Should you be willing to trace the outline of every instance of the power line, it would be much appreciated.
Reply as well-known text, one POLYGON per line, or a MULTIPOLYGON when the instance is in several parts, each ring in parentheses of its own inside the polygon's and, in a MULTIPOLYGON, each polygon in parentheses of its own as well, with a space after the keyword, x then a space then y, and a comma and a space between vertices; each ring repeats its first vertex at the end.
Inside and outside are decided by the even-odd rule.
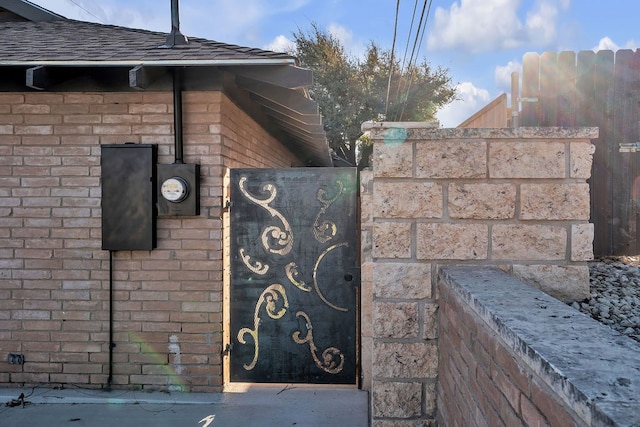
POLYGON ((400 0, 397 0, 395 20, 393 39, 389 67, 389 74, 385 105, 385 111, 384 113, 386 121, 386 116, 388 111, 391 82, 393 73, 395 48, 397 32, 400 3, 400 0))
POLYGON ((417 60, 417 56, 416 47, 419 52, 423 39, 426 32, 426 26, 429 17, 432 4, 432 0, 429 0, 428 7, 425 18, 425 11, 427 4, 427 0, 425 0, 421 14, 420 21, 418 25, 418 29, 411 54, 408 68, 409 72, 409 80, 407 86, 407 90, 406 95, 404 99, 402 108, 398 120, 401 121, 402 119, 409 95, 413 79, 415 64, 414 62, 414 67, 411 66, 413 61, 417 60), (424 24, 422 23, 424 18, 424 24), (418 38, 420 39, 418 44, 418 38), (416 54, 414 59, 414 53, 416 54))
POLYGON ((79 4, 74 0, 66 0, 68 1, 74 5, 81 9, 88 14, 93 17, 97 19, 100 23, 104 24, 104 23, 101 18, 100 18, 91 12, 81 5, 79 4))

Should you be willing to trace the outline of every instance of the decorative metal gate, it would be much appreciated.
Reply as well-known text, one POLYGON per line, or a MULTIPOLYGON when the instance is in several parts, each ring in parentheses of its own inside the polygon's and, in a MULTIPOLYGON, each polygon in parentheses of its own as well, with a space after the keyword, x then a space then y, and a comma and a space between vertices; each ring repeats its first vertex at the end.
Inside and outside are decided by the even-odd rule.
POLYGON ((230 312, 231 344, 230 375, 231 381, 252 382, 277 382, 351 384, 356 383, 357 339, 357 297, 359 278, 356 267, 357 257, 357 171, 351 168, 307 168, 303 169, 236 169, 231 171, 230 206, 231 228, 230 256, 231 260, 230 312))

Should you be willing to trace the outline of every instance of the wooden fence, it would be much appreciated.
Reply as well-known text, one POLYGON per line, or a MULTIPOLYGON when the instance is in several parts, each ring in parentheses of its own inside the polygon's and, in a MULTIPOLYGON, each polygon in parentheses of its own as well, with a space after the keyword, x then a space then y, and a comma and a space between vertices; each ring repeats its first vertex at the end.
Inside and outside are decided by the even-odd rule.
POLYGON ((505 122, 512 126, 597 126, 600 130, 598 139, 593 142, 596 146, 590 183, 591 195, 591 220, 595 227, 594 252, 596 256, 640 255, 640 50, 620 50, 614 51, 547 52, 541 54, 527 53, 523 58, 522 87, 519 91, 517 74, 512 79, 512 99, 519 99, 519 108, 514 109, 514 101, 510 110, 500 103, 490 112, 485 108, 463 123, 460 127, 490 127, 496 115, 502 114, 505 122))

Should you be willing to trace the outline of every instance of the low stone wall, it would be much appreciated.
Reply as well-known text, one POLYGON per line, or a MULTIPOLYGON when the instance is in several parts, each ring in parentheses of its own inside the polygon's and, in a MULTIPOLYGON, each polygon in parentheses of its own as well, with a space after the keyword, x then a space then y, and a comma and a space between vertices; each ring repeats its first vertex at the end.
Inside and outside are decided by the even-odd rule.
POLYGON ((374 145, 371 171, 361 173, 362 237, 362 353, 363 387, 372 391, 372 419, 375 426, 423 425, 436 417, 436 385, 438 374, 437 293, 434 285, 438 267, 455 264, 494 265, 560 299, 579 300, 589 295, 588 260, 592 258, 593 225, 589 223, 589 189, 586 179, 590 176, 593 147, 590 140, 598 135, 596 128, 442 129, 430 127, 424 123, 370 123, 363 127, 370 135, 374 145))
POLYGON ((439 425, 540 426, 640 426, 640 344, 619 334, 557 300, 495 268, 463 267, 445 267, 440 270, 438 277, 439 307, 439 367, 437 407, 439 425))

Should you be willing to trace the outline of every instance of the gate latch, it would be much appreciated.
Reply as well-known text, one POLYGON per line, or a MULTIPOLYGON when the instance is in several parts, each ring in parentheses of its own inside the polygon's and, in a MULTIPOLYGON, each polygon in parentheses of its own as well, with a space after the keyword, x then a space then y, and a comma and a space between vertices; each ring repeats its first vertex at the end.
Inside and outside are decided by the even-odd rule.
POLYGON ((636 142, 634 143, 619 143, 619 152, 640 152, 640 142, 636 142))

